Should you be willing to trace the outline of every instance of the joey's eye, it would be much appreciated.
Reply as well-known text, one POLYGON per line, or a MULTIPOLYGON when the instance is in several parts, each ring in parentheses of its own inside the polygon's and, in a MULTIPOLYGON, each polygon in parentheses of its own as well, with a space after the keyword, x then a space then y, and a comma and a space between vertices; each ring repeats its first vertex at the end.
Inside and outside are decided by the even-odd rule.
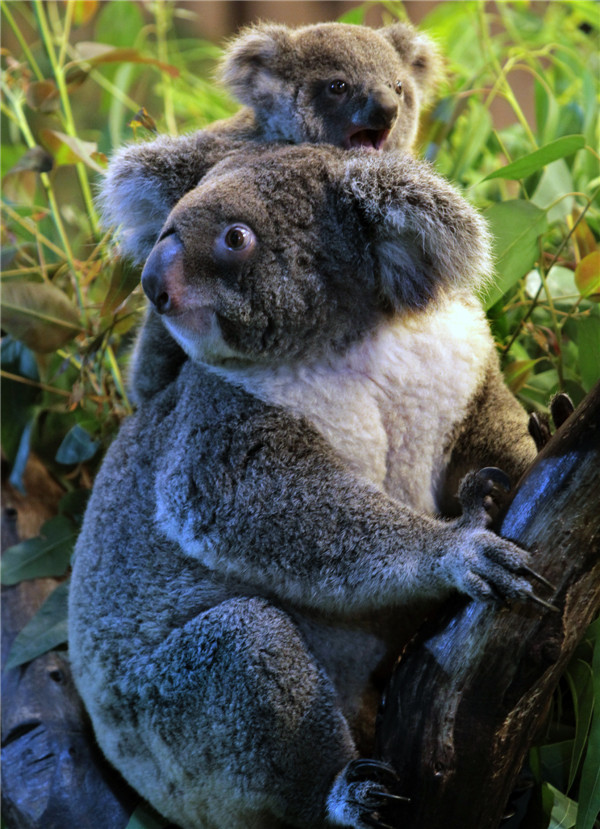
POLYGON ((239 251, 245 249, 252 241, 253 233, 248 227, 240 225, 234 225, 226 231, 224 239, 226 247, 233 251, 239 251))
POLYGON ((401 81, 397 80, 395 83, 395 92, 399 95, 401 95, 403 90, 403 85, 401 81))
POLYGON ((339 95, 346 93, 347 89, 347 84, 344 80, 338 79, 333 81, 329 85, 329 91, 334 94, 339 95))

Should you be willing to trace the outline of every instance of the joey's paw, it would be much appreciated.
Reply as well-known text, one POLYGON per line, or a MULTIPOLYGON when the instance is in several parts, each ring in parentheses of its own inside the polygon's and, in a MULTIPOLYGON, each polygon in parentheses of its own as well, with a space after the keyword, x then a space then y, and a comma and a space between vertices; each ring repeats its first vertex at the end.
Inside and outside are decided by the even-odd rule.
POLYGON ((536 603, 548 609, 557 610, 555 606, 536 592, 532 586, 533 581, 551 591, 555 590, 553 586, 529 566, 527 553, 516 545, 486 529, 460 526, 459 518, 456 527, 460 533, 456 555, 449 558, 448 565, 452 572, 458 589, 476 599, 497 601, 506 604, 513 602, 525 602, 536 603))
POLYGON ((405 803, 409 799, 390 791, 397 788, 398 778, 391 767, 378 761, 360 758, 350 762, 336 778, 327 800, 327 815, 329 822, 334 825, 364 829, 368 827, 377 827, 381 829, 394 829, 386 820, 386 815, 395 805, 405 803))
POLYGON ((458 498, 462 508, 462 515, 460 521, 463 526, 482 527, 488 527, 497 514, 503 495, 510 490, 510 479, 503 471, 495 467, 486 467, 476 472, 470 472, 461 481, 458 493, 458 498))

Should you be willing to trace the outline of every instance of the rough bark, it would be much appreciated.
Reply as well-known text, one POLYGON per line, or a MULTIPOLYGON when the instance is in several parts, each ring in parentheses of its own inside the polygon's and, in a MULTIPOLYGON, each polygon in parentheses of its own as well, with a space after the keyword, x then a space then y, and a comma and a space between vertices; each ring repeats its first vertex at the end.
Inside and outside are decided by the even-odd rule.
POLYGON ((461 601, 421 631, 399 661, 386 694, 377 728, 379 756, 392 764, 401 779, 403 792, 413 800, 398 811, 396 824, 406 829, 484 829, 498 826, 518 772, 544 718, 555 687, 576 646, 600 606, 600 384, 551 439, 517 487, 511 503, 499 521, 499 533, 531 551, 532 567, 556 587, 544 594, 558 609, 558 613, 535 605, 519 605, 508 609, 461 601))

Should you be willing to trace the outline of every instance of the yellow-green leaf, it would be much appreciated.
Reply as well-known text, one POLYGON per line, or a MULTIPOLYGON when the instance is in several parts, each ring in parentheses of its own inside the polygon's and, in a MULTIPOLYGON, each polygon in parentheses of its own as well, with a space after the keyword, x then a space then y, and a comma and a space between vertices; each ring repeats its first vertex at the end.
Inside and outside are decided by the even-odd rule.
POLYGON ((584 257, 578 264, 575 271, 575 282, 578 290, 581 295, 595 302, 600 302, 600 251, 596 250, 584 257))
POLYGON ((60 289, 49 283, 40 283, 22 280, 3 283, 2 295, 2 327, 15 338, 34 351, 44 353, 52 352, 76 336, 81 331, 79 314, 72 302, 60 289))
POLYGON ((56 130, 44 129, 40 133, 40 138, 45 147, 51 152, 57 166, 71 165, 82 162, 97 172, 104 173, 103 168, 92 158, 98 151, 97 144, 93 142, 85 142, 80 139, 72 137, 56 130))
POLYGON ((71 67, 80 62, 95 65, 114 62, 129 62, 153 65, 174 77, 179 77, 179 70, 173 66, 143 55, 135 48, 116 48, 110 45, 93 42, 79 42, 77 46, 77 51, 81 57, 80 61, 74 61, 67 66, 71 67))

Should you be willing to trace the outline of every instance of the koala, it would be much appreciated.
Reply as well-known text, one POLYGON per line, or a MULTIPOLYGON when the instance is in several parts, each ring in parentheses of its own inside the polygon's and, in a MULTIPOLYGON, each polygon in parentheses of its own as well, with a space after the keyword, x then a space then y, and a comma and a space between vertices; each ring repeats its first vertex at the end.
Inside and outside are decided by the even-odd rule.
MULTIPOLYGON (((160 230, 164 207, 172 208, 179 199, 197 184, 211 163, 215 137, 221 138, 222 148, 242 142, 324 143, 371 152, 386 150, 411 151, 421 110, 426 105, 440 73, 440 59, 433 42, 406 23, 397 23, 378 30, 334 22, 293 29, 283 25, 259 24, 245 29, 228 45, 221 67, 221 78, 244 106, 234 117, 211 125, 209 129, 176 139, 162 137, 149 144, 128 147, 113 160, 103 190, 105 222, 112 225, 121 211, 120 198, 128 198, 132 211, 145 213, 147 222, 138 224, 136 234, 127 228, 121 239, 123 252, 143 263, 160 230), (159 183, 153 178, 150 188, 145 188, 145 171, 150 164, 163 170, 164 179, 159 183), (123 176, 131 183, 127 190, 122 185, 123 176)), ((132 397, 138 404, 169 382, 176 374, 186 355, 165 333, 160 320, 150 311, 133 354, 131 373, 132 397)))
MULTIPOLYGON (((481 601, 541 601, 526 552, 489 531, 476 470, 492 462, 517 475, 537 454, 524 411, 504 386, 488 324, 473 293, 490 266, 484 221, 427 163, 394 153, 371 154, 324 145, 243 144, 218 162, 168 212, 142 272, 142 286, 187 358, 178 375, 124 422, 97 475, 75 552, 69 602, 69 645, 73 674, 105 755, 159 812, 185 829, 307 829, 384 827, 388 805, 410 795, 387 766, 372 758, 375 716, 383 688, 398 654, 424 617, 457 592, 481 601), (461 479, 462 517, 441 518, 461 479)), ((123 232, 138 235, 141 220, 123 198, 123 232)))

